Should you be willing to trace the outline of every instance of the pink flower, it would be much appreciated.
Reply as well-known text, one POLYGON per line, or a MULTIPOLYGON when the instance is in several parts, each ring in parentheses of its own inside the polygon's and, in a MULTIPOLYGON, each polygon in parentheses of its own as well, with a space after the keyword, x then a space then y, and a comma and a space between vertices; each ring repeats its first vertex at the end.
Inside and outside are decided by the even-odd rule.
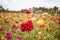
POLYGON ((21 40, 22 37, 18 35, 17 37, 16 35, 16 40, 21 40))
POLYGON ((9 39, 12 37, 12 32, 8 31, 7 33, 6 31, 6 38, 9 39))
POLYGON ((33 17, 36 15, 32 14, 32 18, 33 17))
POLYGON ((15 23, 14 25, 13 23, 12 28, 14 30, 18 29, 18 27, 15 23))
POLYGON ((33 20, 30 20, 24 23, 22 23, 20 28, 22 32, 26 32, 27 30, 27 32, 31 31, 34 27, 32 21, 33 20))

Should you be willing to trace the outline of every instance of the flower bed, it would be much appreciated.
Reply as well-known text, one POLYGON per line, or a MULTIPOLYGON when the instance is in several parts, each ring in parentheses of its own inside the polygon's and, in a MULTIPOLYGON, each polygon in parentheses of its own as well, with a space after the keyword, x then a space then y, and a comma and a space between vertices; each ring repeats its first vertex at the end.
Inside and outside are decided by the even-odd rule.
POLYGON ((58 38, 59 34, 58 36, 59 32, 60 20, 60 16, 59 16, 55 14, 46 14, 48 13, 40 14, 22 14, 16 13, 18 14, 14 13, 13 14, 11 13, 5 13, 7 14, 1 13, 0 16, 0 40, 58 40, 58 38))

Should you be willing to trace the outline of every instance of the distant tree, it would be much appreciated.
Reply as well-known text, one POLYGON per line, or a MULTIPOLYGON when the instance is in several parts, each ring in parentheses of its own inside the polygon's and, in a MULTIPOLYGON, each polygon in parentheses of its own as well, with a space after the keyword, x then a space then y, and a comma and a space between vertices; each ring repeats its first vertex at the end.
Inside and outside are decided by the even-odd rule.
POLYGON ((33 7, 32 10, 33 8, 33 13, 34 13, 39 10, 37 7, 33 7))
POLYGON ((1 12, 5 11, 3 7, 1 5, 0 7, 0 12, 1 12))
POLYGON ((41 10, 45 12, 48 12, 48 8, 42 7, 42 9, 41 10))
POLYGON ((53 12, 56 13, 57 13, 59 8, 56 6, 53 7, 53 12))
POLYGON ((50 14, 53 12, 52 8, 49 8, 48 10, 48 14, 49 12, 50 14))
POLYGON ((8 7, 5 11, 5 12, 9 12, 8 7))
POLYGON ((39 7, 39 10, 42 10, 42 7, 39 7))
POLYGON ((24 10, 26 9, 23 9, 19 12, 24 13, 24 10))
POLYGON ((55 6, 52 8, 56 11, 59 9, 57 8, 59 7, 55 6))
POLYGON ((59 16, 60 14, 60 9, 58 12, 59 16))

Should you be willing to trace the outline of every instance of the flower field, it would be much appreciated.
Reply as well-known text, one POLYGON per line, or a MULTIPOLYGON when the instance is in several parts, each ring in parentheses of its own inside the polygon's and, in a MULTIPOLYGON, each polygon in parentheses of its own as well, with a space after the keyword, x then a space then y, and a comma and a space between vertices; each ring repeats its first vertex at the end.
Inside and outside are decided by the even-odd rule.
POLYGON ((0 13, 0 40, 59 40, 58 37, 59 39, 59 35, 60 21, 60 16, 56 14, 50 14, 46 13, 40 14, 30 14, 22 13, 24 14, 14 13, 0 13))

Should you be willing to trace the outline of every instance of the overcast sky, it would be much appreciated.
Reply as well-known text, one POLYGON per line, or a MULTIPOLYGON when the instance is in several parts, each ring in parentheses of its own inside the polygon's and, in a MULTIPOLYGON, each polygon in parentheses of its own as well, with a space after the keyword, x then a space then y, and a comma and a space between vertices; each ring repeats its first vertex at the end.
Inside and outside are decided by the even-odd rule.
POLYGON ((49 8, 54 6, 58 6, 60 9, 60 0, 0 0, 0 5, 2 5, 6 10, 8 8, 10 10, 19 10, 27 8, 30 8, 34 6, 35 7, 40 7, 38 6, 42 7, 46 7, 49 8))

